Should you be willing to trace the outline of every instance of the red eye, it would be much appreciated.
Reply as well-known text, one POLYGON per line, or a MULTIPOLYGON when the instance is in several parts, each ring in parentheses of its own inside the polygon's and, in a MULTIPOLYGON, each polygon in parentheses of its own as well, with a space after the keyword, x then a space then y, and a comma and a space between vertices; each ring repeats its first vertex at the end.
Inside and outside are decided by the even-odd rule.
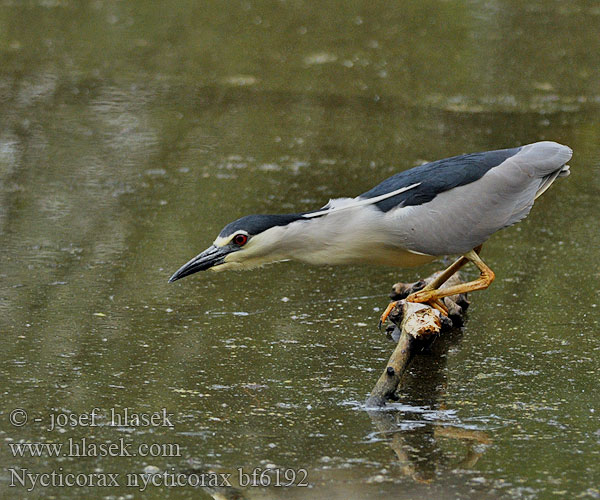
POLYGON ((238 234, 233 237, 233 243, 241 247, 242 246, 246 244, 248 240, 248 236, 244 234, 238 234))

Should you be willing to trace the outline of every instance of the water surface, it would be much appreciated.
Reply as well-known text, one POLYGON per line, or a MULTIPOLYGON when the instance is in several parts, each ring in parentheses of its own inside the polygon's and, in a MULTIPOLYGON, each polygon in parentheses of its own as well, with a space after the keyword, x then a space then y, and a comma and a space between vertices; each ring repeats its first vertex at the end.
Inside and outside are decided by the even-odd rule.
POLYGON ((207 498, 218 493, 251 498, 598 498, 600 426, 598 419, 599 285, 600 46, 598 36, 600 10, 594 2, 515 1, 332 2, 148 2, 0 1, 0 378, 1 491, 11 498, 207 498), (375 328, 392 283, 422 278, 444 264, 439 262, 414 270, 352 266, 332 268, 286 263, 244 273, 202 274, 168 285, 169 274, 211 243, 223 225, 245 214, 312 210, 335 196, 357 195, 391 174, 423 162, 457 154, 519 145, 547 138, 573 147, 572 173, 540 198, 527 221, 493 236, 482 253, 498 277, 488 291, 473 294, 467 324, 416 361, 391 412, 368 412, 361 406, 394 346, 375 328), (238 469, 306 469, 310 488, 241 488, 235 491, 185 487, 125 486, 125 473, 237 473, 238 469), (91 443, 178 445, 173 457, 165 446, 153 457, 102 456, 20 457, 8 445, 20 442, 78 444, 84 437, 91 443), (120 487, 11 487, 11 469, 34 473, 121 474, 120 487), (127 410, 139 413, 170 412, 174 426, 109 425, 111 413, 127 410), (77 425, 49 430, 52 415, 88 415, 98 407, 98 426, 77 425), (25 409, 29 421, 19 428, 9 423, 12 410, 25 409))

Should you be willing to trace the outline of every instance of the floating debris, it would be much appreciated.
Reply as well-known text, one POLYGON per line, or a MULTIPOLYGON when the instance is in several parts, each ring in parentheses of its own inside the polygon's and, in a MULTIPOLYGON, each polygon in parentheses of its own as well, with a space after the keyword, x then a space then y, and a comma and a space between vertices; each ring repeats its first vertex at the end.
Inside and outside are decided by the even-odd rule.
POLYGON ((250 86, 255 84, 259 81, 257 78, 251 75, 245 75, 241 74, 239 75, 235 75, 224 78, 222 82, 228 85, 237 86, 250 86))
POLYGON ((305 57, 303 62, 308 65, 317 65, 331 63, 335 62, 338 58, 335 54, 324 52, 317 52, 319 53, 314 53, 305 57))

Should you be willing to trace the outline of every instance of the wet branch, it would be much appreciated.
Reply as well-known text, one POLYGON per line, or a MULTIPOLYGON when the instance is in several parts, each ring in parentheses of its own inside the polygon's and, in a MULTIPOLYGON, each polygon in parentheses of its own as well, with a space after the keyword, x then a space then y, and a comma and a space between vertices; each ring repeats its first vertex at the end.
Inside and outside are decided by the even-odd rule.
MULTIPOLYGON (((414 355, 430 345, 434 338, 443 331, 462 324, 462 318, 469 302, 464 295, 443 298, 444 302, 449 311, 449 317, 445 317, 438 311, 427 305, 407 302, 401 300, 389 316, 390 321, 396 325, 400 332, 398 342, 384 370, 368 398, 365 406, 372 407, 378 407, 385 406, 386 401, 395 399, 395 395, 399 384, 414 355)), ((392 299, 403 299, 411 293, 420 289, 436 277, 437 273, 424 280, 410 284, 399 283, 393 286, 392 299)), ((460 283, 458 272, 444 284, 442 288, 460 283)))

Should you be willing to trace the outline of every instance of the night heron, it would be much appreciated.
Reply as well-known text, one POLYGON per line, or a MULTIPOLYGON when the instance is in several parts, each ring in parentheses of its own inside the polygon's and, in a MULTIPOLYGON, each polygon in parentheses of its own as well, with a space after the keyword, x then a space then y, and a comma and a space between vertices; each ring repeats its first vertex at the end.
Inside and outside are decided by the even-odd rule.
MULTIPOLYGON (((394 175, 358 197, 333 199, 320 209, 290 214, 245 216, 225 226, 211 246, 177 270, 170 279, 170 283, 199 271, 209 270, 247 269, 278 261, 295 260, 313 264, 369 263, 405 267, 417 266, 446 255, 461 255, 458 259, 425 288, 408 296, 407 301, 427 303, 446 314, 446 308, 440 299, 446 296, 487 288, 494 278, 494 274, 478 255, 482 245, 494 232, 518 222, 528 215, 536 198, 546 191, 556 179, 569 174, 567 162, 572 157, 572 149, 554 142, 545 141, 514 148, 462 155, 427 163, 394 175), (480 276, 473 281, 439 289, 456 271, 469 261, 479 268, 480 276)), ((394 303, 381 315, 384 321, 394 303)))

